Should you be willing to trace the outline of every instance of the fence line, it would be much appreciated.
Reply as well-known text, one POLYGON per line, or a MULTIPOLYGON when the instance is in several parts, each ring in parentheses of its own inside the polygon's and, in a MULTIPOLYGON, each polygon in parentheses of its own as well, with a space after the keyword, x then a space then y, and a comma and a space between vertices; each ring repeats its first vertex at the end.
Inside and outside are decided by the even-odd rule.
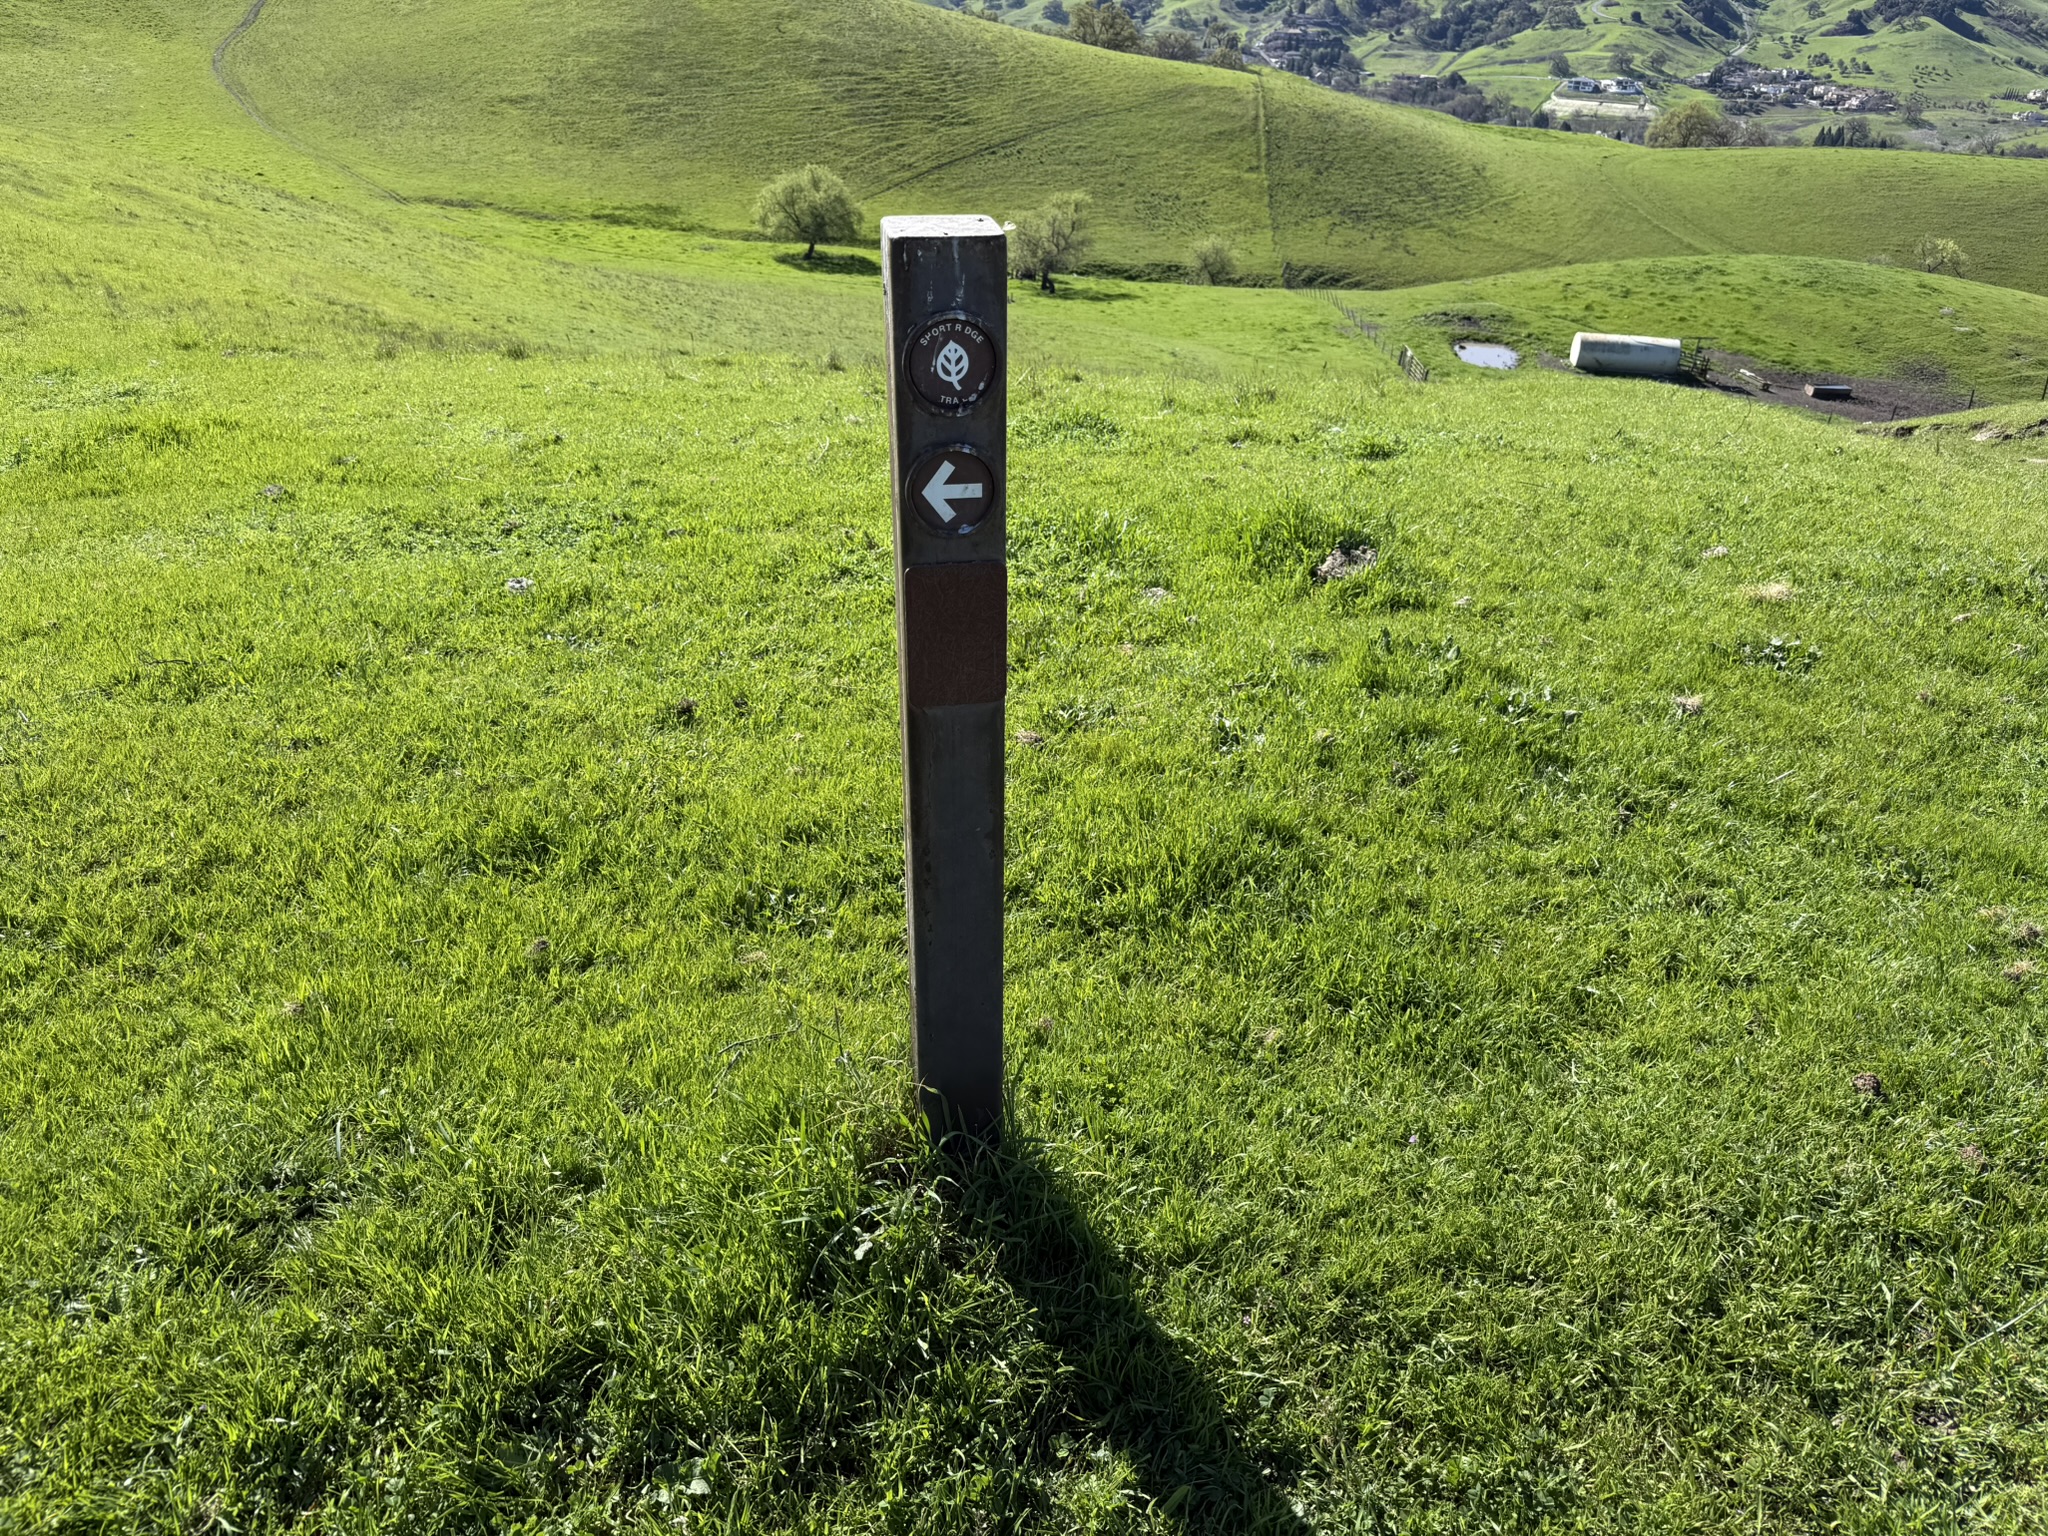
POLYGON ((1397 365, 1407 377, 1416 382, 1428 383, 1429 371, 1405 344, 1397 348, 1383 336, 1381 325, 1364 317, 1360 312, 1342 301, 1335 292, 1325 291, 1323 295, 1338 311, 1349 325, 1397 365))

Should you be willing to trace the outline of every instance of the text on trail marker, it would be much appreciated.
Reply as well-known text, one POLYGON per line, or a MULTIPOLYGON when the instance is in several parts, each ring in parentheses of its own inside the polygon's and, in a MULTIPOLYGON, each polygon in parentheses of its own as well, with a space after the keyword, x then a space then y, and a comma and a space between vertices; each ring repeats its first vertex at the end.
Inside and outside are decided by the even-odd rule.
POLYGON ((949 414, 969 411, 986 394, 996 375, 998 361, 995 343, 983 327, 965 316, 949 315, 932 320, 918 331, 909 345, 906 370, 914 390, 927 405, 949 414))

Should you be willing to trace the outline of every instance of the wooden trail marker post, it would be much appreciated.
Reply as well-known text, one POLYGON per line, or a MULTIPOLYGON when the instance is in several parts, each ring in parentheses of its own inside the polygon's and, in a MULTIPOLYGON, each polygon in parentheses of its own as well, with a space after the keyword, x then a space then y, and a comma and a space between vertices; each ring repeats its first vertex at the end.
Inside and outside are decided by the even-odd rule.
POLYGON ((993 1139, 1000 1132, 1003 1103, 1003 822, 1007 617, 1005 525, 1007 241, 999 225, 981 216, 887 217, 880 224, 889 364, 890 464, 893 489, 913 1070, 921 1110, 935 1138, 993 1139))

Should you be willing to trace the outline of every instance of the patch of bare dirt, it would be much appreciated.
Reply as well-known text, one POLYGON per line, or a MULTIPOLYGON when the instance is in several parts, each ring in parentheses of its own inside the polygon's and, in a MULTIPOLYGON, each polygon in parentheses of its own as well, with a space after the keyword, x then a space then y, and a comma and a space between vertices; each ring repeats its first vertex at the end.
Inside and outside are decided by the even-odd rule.
POLYGON ((1831 373, 1798 373, 1740 354, 1710 351, 1707 387, 1770 404, 1795 407, 1866 423, 1883 423, 1965 410, 1969 396, 1968 390, 1958 392, 1945 380, 1930 376, 1902 379, 1865 378, 1831 373), (1806 384, 1847 384, 1853 397, 1846 401, 1817 400, 1805 394, 1806 384))

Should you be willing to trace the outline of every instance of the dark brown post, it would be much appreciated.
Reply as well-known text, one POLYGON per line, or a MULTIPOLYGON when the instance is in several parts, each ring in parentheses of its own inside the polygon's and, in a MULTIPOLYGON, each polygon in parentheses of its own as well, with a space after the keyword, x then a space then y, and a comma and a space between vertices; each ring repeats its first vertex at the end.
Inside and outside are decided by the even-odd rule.
POLYGON ((1005 546, 1007 277, 1005 233, 986 216, 888 217, 880 225, 887 322, 905 821, 913 1072, 922 1111, 935 1137, 996 1138, 1003 1112, 1003 821, 1007 615, 1005 546))

